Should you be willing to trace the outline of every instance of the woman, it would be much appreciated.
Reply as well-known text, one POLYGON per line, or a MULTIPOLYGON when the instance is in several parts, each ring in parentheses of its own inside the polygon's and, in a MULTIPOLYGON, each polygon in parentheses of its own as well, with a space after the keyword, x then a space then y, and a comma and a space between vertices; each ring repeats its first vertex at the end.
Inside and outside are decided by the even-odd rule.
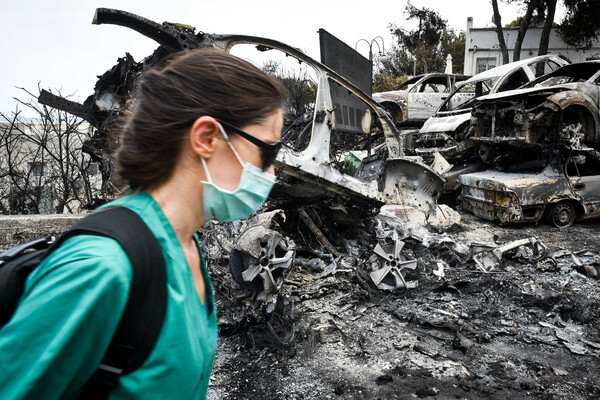
MULTIPOLYGON (((266 199, 274 182, 273 162, 280 146, 279 139, 283 124, 282 110, 287 94, 281 83, 246 62, 219 50, 201 49, 178 55, 166 62, 161 69, 148 71, 140 77, 133 106, 126 116, 116 162, 120 176, 130 189, 125 196, 104 207, 121 206, 134 211, 143 219, 159 242, 166 262, 168 294, 166 315, 159 337, 151 354, 141 368, 121 378, 110 397, 116 399, 205 399, 217 341, 217 331, 213 292, 195 232, 210 218, 226 221, 248 217, 266 199)), ((77 236, 69 239, 32 272, 28 278, 22 300, 12 320, 0 330, 0 399, 34 399, 76 398, 102 359, 127 301, 131 280, 131 265, 126 254, 114 240, 97 236, 77 236)))

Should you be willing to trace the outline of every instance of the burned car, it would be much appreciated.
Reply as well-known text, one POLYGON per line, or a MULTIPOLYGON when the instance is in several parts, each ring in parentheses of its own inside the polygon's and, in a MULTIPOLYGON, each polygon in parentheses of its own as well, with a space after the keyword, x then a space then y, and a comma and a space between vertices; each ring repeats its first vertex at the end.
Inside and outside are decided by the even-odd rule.
POLYGON ((418 125, 429 118, 455 88, 457 83, 467 80, 469 76, 456 74, 436 73, 419 75, 409 79, 402 84, 387 92, 374 93, 373 98, 380 104, 387 109, 396 124, 411 125, 418 125))
POLYGON ((483 160, 501 172, 491 171, 460 176, 459 181, 462 186, 462 207, 482 217, 503 222, 537 222, 544 216, 557 227, 569 227, 574 220, 597 217, 600 192, 598 184, 600 169, 598 147, 600 143, 599 109, 600 99, 600 62, 591 61, 564 66, 525 85, 520 89, 480 97, 476 102, 472 117, 473 135, 471 141, 480 144, 479 153, 483 160))
POLYGON ((281 137, 284 146, 278 155, 275 164, 278 180, 271 193, 266 211, 270 212, 271 217, 258 218, 258 222, 244 221, 244 232, 237 232, 238 243, 231 247, 233 275, 241 286, 253 289, 262 288, 267 295, 277 292, 294 256, 293 245, 272 229, 273 215, 289 214, 306 225, 327 252, 336 255, 336 250, 320 231, 318 225, 359 224, 363 215, 372 213, 385 203, 413 206, 427 212, 435 210, 443 181, 439 174, 416 158, 405 157, 399 133, 383 107, 353 84, 333 70, 292 47, 272 39, 233 34, 223 35, 199 32, 187 25, 167 23, 160 24, 120 10, 98 9, 93 22, 97 24, 117 24, 133 29, 155 40, 160 46, 149 56, 138 63, 128 54, 98 79, 94 93, 81 105, 42 91, 39 99, 41 103, 68 111, 87 120, 97 128, 95 147, 104 151, 96 157, 103 159, 116 139, 111 137, 110 128, 120 111, 130 102, 135 81, 143 71, 158 64, 167 56, 177 51, 208 47, 219 49, 244 58, 267 71, 278 70, 285 84, 286 79, 305 86, 308 95, 313 94, 312 103, 301 107, 291 104, 281 137), (348 158, 359 158, 349 167, 348 158), (263 227, 258 230, 249 225, 257 223, 263 227), (305 206, 311 206, 314 213, 303 210, 305 206))
POLYGON ((155 52, 138 63, 129 54, 98 79, 94 93, 82 104, 63 99, 43 90, 38 100, 43 104, 66 110, 88 121, 99 130, 99 134, 110 135, 108 129, 120 110, 128 104, 135 80, 145 70, 156 65, 168 55, 178 51, 204 47, 213 47, 247 59, 259 66, 276 65, 284 69, 290 65, 300 65, 302 69, 293 73, 315 86, 315 97, 312 103, 299 118, 286 122, 281 138, 285 145, 277 158, 276 167, 282 176, 279 183, 284 186, 304 181, 306 187, 289 189, 285 198, 295 197, 304 198, 331 197, 337 195, 348 196, 371 205, 411 201, 417 204, 434 206, 435 187, 430 181, 441 182, 437 174, 414 158, 405 158, 398 132, 387 113, 377 102, 336 72, 297 49, 272 39, 233 34, 222 35, 197 32, 188 25, 168 23, 159 24, 136 15, 118 10, 99 8, 92 23, 121 25, 137 31, 155 40, 159 45, 155 52), (412 189, 410 194, 400 193, 394 177, 413 169, 428 175, 425 193, 412 189), (350 151, 360 152, 367 161, 360 163, 350 176, 343 163, 350 151), (434 195, 431 199, 414 199, 420 195, 434 195), (377 150, 377 163, 372 159, 377 150), (316 180, 321 185, 313 185, 316 180))
POLYGON ((582 125, 582 143, 592 146, 600 144, 600 116, 599 112, 600 100, 600 61, 588 61, 564 66, 525 85, 520 89, 484 96, 477 99, 472 118, 473 132, 472 140, 486 145, 485 150, 481 151, 484 161, 492 161, 495 156, 494 147, 525 146, 539 149, 546 148, 561 140, 561 134, 566 130, 572 129, 578 124, 582 125))
POLYGON ((473 102, 478 97, 517 88, 535 79, 541 75, 555 70, 560 67, 568 64, 567 61, 553 54, 549 54, 507 64, 482 72, 457 85, 457 87, 442 104, 432 117, 428 119, 420 130, 409 138, 408 152, 427 157, 437 151, 447 160, 452 163, 467 161, 477 157, 473 144, 469 142, 471 113, 473 102))
POLYGON ((534 170, 531 161, 524 171, 516 172, 488 171, 462 175, 458 178, 462 186, 461 204, 462 208, 482 218, 503 223, 538 222, 543 218, 549 223, 559 228, 565 228, 572 225, 574 221, 600 217, 600 154, 593 149, 572 152, 567 158, 560 152, 542 169, 534 170))

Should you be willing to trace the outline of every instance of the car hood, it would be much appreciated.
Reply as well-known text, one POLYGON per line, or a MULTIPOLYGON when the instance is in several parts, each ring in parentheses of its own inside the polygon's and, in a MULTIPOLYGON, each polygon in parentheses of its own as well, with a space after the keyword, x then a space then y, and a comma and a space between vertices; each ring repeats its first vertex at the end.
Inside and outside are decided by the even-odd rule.
POLYGON ((471 108, 468 108, 447 113, 447 114, 438 113, 426 120, 423 126, 418 133, 454 132, 462 124, 470 120, 471 116, 471 108))
POLYGON ((513 97, 520 97, 542 92, 550 92, 554 93, 562 91, 577 89, 578 83, 570 83, 566 84, 552 86, 542 87, 533 87, 500 92, 479 97, 476 101, 484 102, 491 101, 495 101, 499 99, 503 99, 513 97))
POLYGON ((479 197, 483 195, 478 190, 486 190, 496 192, 513 192, 519 199, 521 206, 525 206, 546 203, 561 198, 566 198, 571 196, 571 189, 569 180, 564 174, 560 174, 558 170, 549 166, 540 173, 507 173, 495 171, 487 171, 461 175, 458 180, 463 188, 463 195, 479 197))
POLYGON ((529 186, 536 185, 548 182, 555 182, 563 176, 558 170, 549 164, 542 172, 509 172, 495 171, 491 170, 462 175, 458 178, 461 184, 469 186, 479 187, 483 189, 488 189, 492 190, 499 189, 505 190, 516 189, 529 186))

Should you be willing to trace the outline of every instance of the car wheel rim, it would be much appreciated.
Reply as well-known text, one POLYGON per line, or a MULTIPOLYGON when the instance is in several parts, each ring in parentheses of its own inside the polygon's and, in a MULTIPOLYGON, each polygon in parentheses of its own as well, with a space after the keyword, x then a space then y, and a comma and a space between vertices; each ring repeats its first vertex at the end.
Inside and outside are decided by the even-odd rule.
POLYGON ((574 215, 573 216, 574 211, 570 205, 566 204, 559 204, 555 206, 554 213, 554 222, 557 227, 567 227, 572 224, 574 215))

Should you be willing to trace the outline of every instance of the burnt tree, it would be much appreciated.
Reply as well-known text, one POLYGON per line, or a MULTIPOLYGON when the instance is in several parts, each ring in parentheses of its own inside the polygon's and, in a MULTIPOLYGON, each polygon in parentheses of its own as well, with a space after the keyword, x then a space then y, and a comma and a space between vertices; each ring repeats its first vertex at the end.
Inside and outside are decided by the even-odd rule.
MULTIPOLYGON (((0 210, 5 214, 58 213, 80 211, 85 205, 93 203, 98 194, 95 188, 95 174, 91 173, 95 166, 88 155, 81 152, 82 145, 89 137, 89 127, 81 119, 66 112, 40 105, 30 99, 25 101, 18 100, 19 104, 27 109, 29 117, 24 117, 22 112, 18 109, 10 115, 0 113, 0 117, 4 120, 1 137, 0 150, 3 160, 0 164, 0 176, 3 180, 1 199, 2 205, 0 210)), ((36 96, 23 89, 31 98, 36 96)))
POLYGON ((492 0, 493 14, 493 19, 495 26, 495 31, 496 31, 502 55, 503 64, 507 64, 509 61, 509 56, 507 47, 506 42, 504 38, 503 28, 502 26, 501 17, 498 6, 498 0, 492 0))

